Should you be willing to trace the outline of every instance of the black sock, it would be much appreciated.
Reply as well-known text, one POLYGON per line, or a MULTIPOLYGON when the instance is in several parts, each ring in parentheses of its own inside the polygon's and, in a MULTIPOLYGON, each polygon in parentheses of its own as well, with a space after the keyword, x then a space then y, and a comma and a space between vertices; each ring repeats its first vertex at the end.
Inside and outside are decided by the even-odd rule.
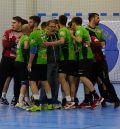
POLYGON ((47 99, 48 104, 53 104, 53 103, 52 99, 47 99))
POLYGON ((94 99, 99 99, 99 96, 95 90, 90 93, 94 96, 94 99))
POLYGON ((40 100, 35 99, 34 102, 35 105, 38 106, 40 105, 40 100))

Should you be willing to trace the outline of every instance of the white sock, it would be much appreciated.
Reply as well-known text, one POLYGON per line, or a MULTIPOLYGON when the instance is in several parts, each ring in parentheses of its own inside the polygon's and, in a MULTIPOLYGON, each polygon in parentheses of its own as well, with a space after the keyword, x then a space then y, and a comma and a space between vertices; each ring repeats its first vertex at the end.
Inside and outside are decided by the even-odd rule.
POLYGON ((71 101, 71 97, 70 96, 66 96, 66 99, 69 103, 71 101))
POLYGON ((24 98, 26 102, 30 102, 29 95, 28 91, 25 95, 25 98, 24 98))
POLYGON ((25 96, 24 100, 26 101, 24 102, 30 102, 30 100, 28 96, 25 96))
POLYGON ((33 94, 33 98, 36 100, 39 100, 39 94, 33 94))
POLYGON ((48 99, 52 99, 52 93, 50 92, 48 93, 46 93, 46 95, 48 99))
POLYGON ((25 95, 21 94, 19 96, 19 103, 22 103, 24 100, 24 96, 25 95))
POLYGON ((6 92, 2 92, 2 98, 6 99, 6 92))

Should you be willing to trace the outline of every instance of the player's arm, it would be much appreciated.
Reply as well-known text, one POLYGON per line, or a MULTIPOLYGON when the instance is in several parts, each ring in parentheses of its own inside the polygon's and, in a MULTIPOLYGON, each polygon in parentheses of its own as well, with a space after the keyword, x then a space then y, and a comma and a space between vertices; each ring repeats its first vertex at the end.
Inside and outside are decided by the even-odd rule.
POLYGON ((49 41, 44 42, 45 47, 46 46, 57 45, 64 44, 65 40, 64 37, 60 37, 60 39, 56 41, 48 42, 49 41))
POLYGON ((10 48, 9 36, 9 32, 7 31, 6 30, 3 36, 2 43, 3 49, 8 48, 10 48))
POLYGON ((29 44, 28 37, 24 42, 23 55, 25 63, 26 62, 28 58, 29 50, 29 44))
POLYGON ((30 50, 30 55, 27 68, 29 72, 30 71, 31 71, 32 64, 36 53, 37 51, 37 46, 32 46, 30 50))
POLYGON ((26 40, 24 42, 24 49, 28 49, 29 47, 29 42, 30 41, 26 40))
POLYGON ((82 41, 82 36, 80 30, 76 30, 75 34, 75 36, 73 31, 70 31, 71 35, 71 36, 76 43, 81 43, 82 41))
POLYGON ((30 54, 27 68, 29 72, 30 71, 31 71, 32 64, 36 53, 38 48, 37 46, 36 39, 37 37, 34 32, 30 34, 30 54))
POLYGON ((103 49, 106 45, 106 43, 103 33, 101 33, 101 42, 103 49))
POLYGON ((94 45, 104 48, 106 43, 105 40, 101 40, 101 41, 96 38, 98 37, 92 36, 91 35, 91 40, 94 44, 94 45))
POLYGON ((74 42, 81 43, 82 41, 82 39, 80 35, 74 35, 74 34, 71 30, 71 36, 73 39, 74 40, 76 41, 74 42))
POLYGON ((46 46, 53 45, 58 45, 66 43, 65 42, 66 33, 64 31, 60 31, 59 34, 59 40, 58 40, 51 42, 44 42, 45 47, 46 46))
POLYGON ((101 47, 104 48, 106 44, 106 42, 104 38, 103 31, 101 29, 101 32, 99 40, 101 44, 101 47))

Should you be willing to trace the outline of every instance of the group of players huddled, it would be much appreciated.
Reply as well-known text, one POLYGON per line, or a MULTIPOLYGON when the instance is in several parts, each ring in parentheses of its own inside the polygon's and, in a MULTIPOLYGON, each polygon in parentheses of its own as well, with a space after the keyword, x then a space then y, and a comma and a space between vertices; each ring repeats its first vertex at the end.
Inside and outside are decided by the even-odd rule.
POLYGON ((82 24, 82 17, 73 17, 69 23, 67 17, 64 15, 60 15, 58 19, 54 19, 47 21, 41 23, 41 28, 38 27, 41 21, 40 17, 36 16, 31 16, 28 21, 18 16, 13 17, 12 22, 12 28, 5 31, 3 36, 2 43, 3 48, 1 61, 0 66, 0 96, 1 98, 0 103, 3 104, 10 105, 6 97, 9 85, 12 78, 14 81, 14 96, 10 104, 16 107, 22 108, 28 111, 39 111, 43 109, 48 110, 60 108, 68 109, 79 108, 89 108, 93 109, 100 105, 103 107, 107 106, 106 102, 114 103, 114 108, 118 108, 120 105, 120 101, 112 84, 109 79, 108 68, 104 52, 104 48, 106 44, 101 28, 98 26, 100 21, 99 14, 95 13, 90 13, 88 17, 88 25, 84 26, 82 24), (77 96, 77 92, 79 87, 79 82, 83 83, 85 98, 80 104, 77 96), (61 102, 58 100, 58 96, 59 86, 61 86, 62 98, 61 102), (97 83, 100 94, 100 97, 97 93, 94 86, 97 83), (32 94, 30 98, 29 92, 30 88, 32 94))

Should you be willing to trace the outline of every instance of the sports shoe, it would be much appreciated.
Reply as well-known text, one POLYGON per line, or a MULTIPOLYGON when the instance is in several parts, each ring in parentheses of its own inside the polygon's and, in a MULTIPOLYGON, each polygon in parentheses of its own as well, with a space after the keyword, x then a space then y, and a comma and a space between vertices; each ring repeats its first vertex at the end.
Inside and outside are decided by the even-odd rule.
POLYGON ((84 101, 78 105, 78 108, 90 108, 91 106, 90 102, 86 102, 84 101))
POLYGON ((74 107, 75 103, 76 102, 67 102, 64 107, 64 109, 68 109, 72 108, 73 105, 74 107))
POLYGON ((33 105, 28 107, 27 106, 26 110, 32 112, 41 111, 41 106, 33 105))
POLYGON ((60 104, 53 104, 53 108, 56 109, 61 109, 62 107, 62 105, 60 104))
POLYGON ((53 108, 56 109, 61 109, 62 107, 62 106, 61 102, 57 100, 57 101, 53 103, 53 108))
POLYGON ((97 105, 97 101, 94 100, 91 104, 91 107, 89 108, 94 109, 99 105, 97 105))
POLYGON ((96 100, 96 105, 99 106, 104 100, 104 98, 102 97, 97 98, 99 99, 94 99, 95 102, 96 100))
POLYGON ((15 98, 14 96, 11 102, 11 105, 14 106, 18 103, 17 102, 15 98))
POLYGON ((25 109, 29 106, 25 104, 27 103, 22 102, 24 103, 18 103, 14 106, 17 107, 18 107, 22 109, 25 109))
POLYGON ((94 100, 91 104, 91 108, 94 109, 101 104, 104 100, 104 98, 100 97, 99 98, 94 100))
POLYGON ((9 103, 7 99, 2 97, 0 103, 5 105, 9 105, 9 103))
POLYGON ((46 110, 53 110, 54 109, 53 104, 44 104, 43 109, 46 110))

